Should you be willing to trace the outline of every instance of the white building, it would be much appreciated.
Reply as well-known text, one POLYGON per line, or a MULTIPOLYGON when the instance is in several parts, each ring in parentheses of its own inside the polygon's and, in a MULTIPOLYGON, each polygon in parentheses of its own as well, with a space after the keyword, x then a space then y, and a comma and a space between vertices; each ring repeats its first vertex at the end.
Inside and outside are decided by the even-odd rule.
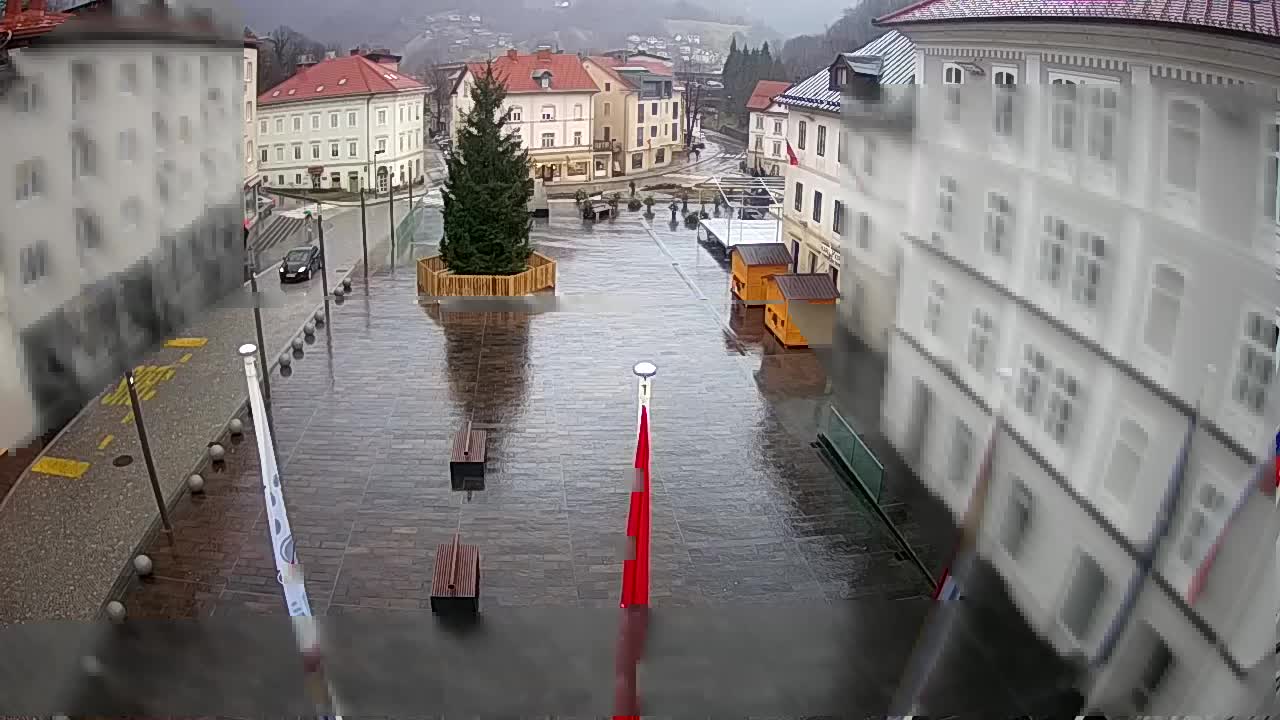
POLYGON ((873 85, 900 87, 912 83, 914 68, 909 41, 892 32, 855 53, 839 55, 832 64, 776 96, 773 102, 787 108, 786 139, 782 149, 795 157, 796 163, 785 166, 784 239, 791 251, 797 272, 831 272, 842 292, 839 314, 858 318, 859 335, 872 347, 884 351, 894 312, 893 300, 897 292, 896 269, 897 241, 890 218, 901 213, 902 167, 894 158, 906 154, 869 133, 848 137, 848 126, 858 127, 842 104, 858 71, 864 70, 868 60, 874 60, 873 85), (857 261, 852 274, 841 274, 846 256, 857 261))
POLYGON ((747 149, 747 165, 756 171, 773 175, 781 175, 788 164, 786 141, 787 107, 773 100, 776 96, 786 91, 792 85, 787 82, 763 80, 757 83, 746 105, 749 112, 749 135, 747 149))
POLYGON ((420 82, 398 72, 398 57, 385 52, 353 50, 348 56, 326 58, 317 63, 303 62, 293 77, 258 96, 257 142, 258 170, 267 186, 286 188, 342 188, 352 191, 373 187, 379 192, 423 179, 425 122, 423 116, 426 89, 420 82))
POLYGON ((1028 2, 989 8, 958 0, 914 5, 881 21, 912 39, 920 88, 905 221, 884 235, 905 237, 883 408, 884 432, 958 518, 968 509, 994 413, 1003 408, 980 538, 981 552, 1003 576, 1026 621, 1061 652, 1097 657, 1113 621, 1124 621, 1115 650, 1089 678, 1092 706, 1108 713, 1218 715, 1259 713, 1255 673, 1272 667, 1277 636, 1276 513, 1272 500, 1248 487, 1256 460, 1269 456, 1276 425, 1277 190, 1280 48, 1272 0, 1229 21, 1199 2, 1172 24, 1164 15, 1136 21, 1127 5, 1028 2), (1130 616, 1121 614, 1121 602, 1151 534, 1195 407, 1202 409, 1177 514, 1130 616), (1248 497, 1198 601, 1186 599, 1192 580, 1237 497, 1248 497))
POLYGON ((0 359, 17 357, 18 376, 0 381, 0 447, 10 447, 65 421, 151 347, 243 280, 241 197, 243 184, 242 88, 243 43, 239 32, 217 26, 207 12, 178 2, 159 14, 150 2, 143 21, 143 2, 105 2, 78 14, 46 13, 41 1, 24 8, 15 0, 6 5, 0 27, 10 40, 0 55, 5 81, 0 116, 7 140, 0 148, 0 194, 7 206, 0 232, 0 264, 6 296, 0 320, 0 359))
POLYGON ((256 216, 255 197, 254 189, 261 184, 262 177, 258 171, 258 155, 255 141, 257 121, 257 82, 259 42, 257 38, 246 31, 243 43, 243 114, 243 153, 242 168, 244 191, 244 206, 245 220, 249 221, 256 216))
MULTIPOLYGON (((513 49, 493 60, 494 75, 502 80, 507 90, 506 127, 521 138, 522 144, 528 150, 533 175, 549 183, 559 179, 585 180, 596 175, 596 158, 607 163, 610 153, 607 145, 596 151, 592 143, 593 96, 599 89, 577 55, 559 53, 545 47, 532 54, 521 54, 513 49)), ((471 63, 463 73, 453 91, 450 135, 455 141, 463 118, 472 108, 470 93, 476 77, 485 72, 485 64, 471 63)))

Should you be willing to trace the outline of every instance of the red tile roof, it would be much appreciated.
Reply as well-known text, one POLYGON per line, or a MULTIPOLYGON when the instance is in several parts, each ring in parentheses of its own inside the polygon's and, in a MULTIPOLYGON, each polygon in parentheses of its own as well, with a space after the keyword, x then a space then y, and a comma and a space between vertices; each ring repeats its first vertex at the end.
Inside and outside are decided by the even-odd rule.
POLYGON ((613 58, 608 56, 590 56, 586 59, 591 61, 604 72, 616 81, 622 83, 623 87, 630 87, 630 84, 614 68, 617 61, 613 58))
POLYGON ((359 55, 350 55, 326 60, 298 72, 288 79, 259 96, 257 105, 262 106, 336 97, 391 93, 407 90, 425 89, 421 83, 390 67, 379 64, 359 55))
MULTIPOLYGON (((551 74, 550 91, 570 92, 587 91, 595 92, 599 89, 583 66, 581 59, 575 54, 553 53, 540 56, 536 54, 519 54, 510 52, 493 59, 494 75, 503 80, 508 93, 545 92, 534 78, 534 74, 548 70, 551 74)), ((468 63, 468 70, 474 75, 482 75, 485 71, 485 63, 468 63)))
POLYGON ((923 0, 876 20, 877 25, 892 26, 960 20, 1057 19, 1081 21, 1098 20, 1132 22, 1142 24, 1169 25, 1275 38, 1280 37, 1280 10, 1277 6, 1279 0, 943 0, 923 0))
POLYGON ((59 12, 49 12, 45 10, 46 3, 35 0, 24 8, 25 0, 8 0, 3 3, 2 15, 0 15, 0 33, 11 33, 10 42, 30 39, 50 32, 72 17, 69 13, 59 12))
POLYGON ((766 110, 772 103, 774 97, 783 93, 790 87, 791 83, 783 81, 760 80, 757 84, 746 106, 750 110, 766 110))

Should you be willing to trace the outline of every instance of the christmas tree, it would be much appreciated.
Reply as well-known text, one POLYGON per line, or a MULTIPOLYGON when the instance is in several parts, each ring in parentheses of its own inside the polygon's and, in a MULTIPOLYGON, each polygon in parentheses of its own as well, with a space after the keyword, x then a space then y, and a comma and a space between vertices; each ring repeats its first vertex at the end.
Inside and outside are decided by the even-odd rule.
POLYGON ((491 62, 476 76, 469 94, 473 105, 464 117, 456 139, 454 152, 447 161, 448 177, 442 192, 444 236, 439 246, 446 267, 455 274, 510 275, 524 271, 531 252, 527 203, 533 188, 527 152, 522 148, 519 136, 504 132, 505 116, 502 110, 506 92, 502 80, 495 75, 491 62))

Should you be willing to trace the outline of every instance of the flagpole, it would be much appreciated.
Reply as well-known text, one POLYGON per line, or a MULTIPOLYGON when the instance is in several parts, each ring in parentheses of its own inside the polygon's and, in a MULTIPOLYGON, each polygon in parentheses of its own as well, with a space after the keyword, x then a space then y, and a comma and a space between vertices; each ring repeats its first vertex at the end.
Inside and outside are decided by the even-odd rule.
POLYGON ((976 557, 979 528, 985 508, 986 497, 990 484, 996 441, 1002 427, 1007 387, 1013 378, 1013 369, 1006 367, 997 369, 997 396, 993 404, 992 427, 969 501, 961 523, 961 537, 953 561, 944 572, 943 579, 935 595, 935 605, 908 664, 904 683, 899 689, 889 709, 892 717, 909 717, 917 714, 920 696, 940 657, 945 640, 955 623, 957 608, 949 602, 953 590, 957 599, 976 557))
POLYGON ((629 546, 623 565, 623 579, 620 605, 623 611, 615 671, 615 720, 639 720, 640 714, 637 687, 637 666, 644 652, 648 608, 650 507, 649 455, 650 451, 648 412, 653 379, 658 369, 652 362, 640 362, 632 368, 638 379, 637 446, 634 477, 630 492, 627 531, 629 546))
POLYGON ((262 476, 266 514, 278 578, 284 592, 286 604, 292 619, 299 650, 303 657, 308 693, 315 701, 318 715, 323 718, 327 708, 337 709, 337 702, 332 689, 324 678, 319 635, 306 592, 303 569, 296 555, 296 547, 285 507, 279 470, 258 377, 256 358, 257 346, 246 343, 238 349, 243 360, 262 476))

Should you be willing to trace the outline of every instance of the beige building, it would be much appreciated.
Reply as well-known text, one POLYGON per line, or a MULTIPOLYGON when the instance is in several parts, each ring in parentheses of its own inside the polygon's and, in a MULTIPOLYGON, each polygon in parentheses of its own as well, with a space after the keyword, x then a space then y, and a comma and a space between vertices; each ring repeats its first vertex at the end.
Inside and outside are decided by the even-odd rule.
POLYGON ((608 158, 597 157, 596 174, 619 176, 666 166, 685 148, 683 88, 676 83, 670 62, 650 57, 617 57, 607 56, 588 56, 581 63, 599 90, 593 97, 594 115, 593 135, 595 147, 609 151, 608 158))
POLYGON ((258 38, 246 30, 243 43, 243 121, 242 125, 243 145, 244 210, 246 221, 252 220, 256 213, 254 191, 261 182, 255 145, 257 104, 258 38))

